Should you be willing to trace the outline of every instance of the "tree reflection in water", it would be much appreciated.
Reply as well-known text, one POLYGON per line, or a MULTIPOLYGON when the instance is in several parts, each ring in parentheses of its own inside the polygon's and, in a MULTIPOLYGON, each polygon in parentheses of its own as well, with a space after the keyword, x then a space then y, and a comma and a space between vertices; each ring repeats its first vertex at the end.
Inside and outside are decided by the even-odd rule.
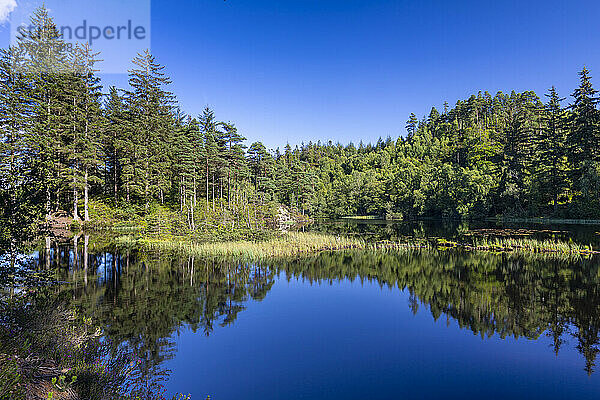
POLYGON ((188 256, 107 246, 94 243, 87 237, 74 239, 78 243, 58 244, 47 241, 38 254, 38 268, 59 270, 62 280, 70 282, 59 289, 68 292, 72 302, 104 327, 106 336, 115 348, 126 346, 142 359, 144 375, 155 377, 166 372, 159 368, 164 361, 174 356, 173 334, 185 328, 209 336, 217 326, 224 327, 234 323, 249 301, 264 299, 279 275, 289 279, 300 278, 312 284, 344 280, 377 282, 381 287, 395 287, 409 292, 409 307, 415 313, 428 309, 435 320, 443 316, 457 321, 459 326, 485 338, 496 334, 503 338, 509 336, 533 339, 546 335, 552 339, 552 351, 557 354, 570 336, 576 343, 576 348, 585 358, 585 370, 589 375, 593 372, 598 351, 600 322, 600 293, 598 260, 594 258, 562 258, 540 255, 522 255, 437 251, 377 252, 363 251, 325 252, 317 255, 295 259, 256 263, 200 259, 188 256))

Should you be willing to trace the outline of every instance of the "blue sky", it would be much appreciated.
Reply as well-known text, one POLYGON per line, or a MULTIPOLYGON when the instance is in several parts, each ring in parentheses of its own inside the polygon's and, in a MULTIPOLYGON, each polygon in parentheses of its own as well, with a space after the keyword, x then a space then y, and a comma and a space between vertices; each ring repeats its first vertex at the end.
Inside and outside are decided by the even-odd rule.
MULTIPOLYGON (((534 90, 541 95, 553 84, 564 98, 577 86, 577 72, 586 64, 600 87, 600 1, 454 1, 412 0, 408 1, 304 0, 291 1, 259 0, 226 0, 170 1, 156 0, 151 3, 151 50, 175 82, 171 87, 185 112, 196 116, 206 104, 213 107, 218 118, 235 122, 239 129, 250 141, 261 140, 270 147, 320 140, 367 142, 388 136, 396 137, 405 133, 404 127, 409 113, 414 112, 420 117, 447 101, 451 104, 478 91, 534 90)), ((103 75, 104 84, 126 85, 126 76, 103 75)))

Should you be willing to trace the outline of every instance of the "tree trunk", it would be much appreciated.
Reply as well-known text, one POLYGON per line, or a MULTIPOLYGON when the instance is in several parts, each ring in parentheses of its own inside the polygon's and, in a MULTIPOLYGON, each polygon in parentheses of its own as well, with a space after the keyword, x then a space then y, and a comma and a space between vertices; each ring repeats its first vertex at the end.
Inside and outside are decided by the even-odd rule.
POLYGON ((74 187, 73 192, 74 199, 73 204, 73 217, 75 221, 78 221, 79 220, 78 211, 78 192, 76 186, 76 180, 74 175, 73 184, 74 187))
POLYGON ((46 270, 49 270, 50 268, 50 255, 51 245, 51 241, 50 237, 46 237, 45 240, 45 254, 46 270))
POLYGON ((208 211, 209 203, 209 169, 208 162, 207 160, 206 171, 206 207, 208 211))
POLYGON ((195 231, 195 227, 194 214, 194 207, 192 204, 191 209, 191 219, 192 231, 195 231))
MULTIPOLYGON (((118 193, 117 180, 117 152, 115 148, 113 156, 113 188, 114 202, 115 208, 117 205, 117 197, 118 193)), ((116 141, 116 132, 115 130, 114 141, 115 143, 116 141)))
POLYGON ((89 235, 85 235, 84 238, 84 250, 83 254, 84 274, 84 282, 87 287, 87 280, 88 260, 88 251, 89 239, 89 235))
POLYGON ((146 214, 148 213, 149 203, 148 194, 149 190, 149 186, 148 167, 149 169, 148 161, 146 161, 145 181, 144 198, 145 196, 145 210, 146 214))
POLYGON ((84 218, 85 222, 90 221, 89 214, 88 204, 89 202, 89 193, 88 176, 88 172, 87 167, 85 171, 84 190, 84 218))
MULTIPOLYGON (((89 196, 88 177, 88 171, 89 161, 86 161, 85 167, 84 188, 84 219, 86 222, 90 220, 89 218, 88 203, 89 196)), ((87 143, 89 133, 89 108, 88 101, 86 101, 85 106, 85 139, 87 143)), ((86 100, 88 93, 89 88, 88 86, 88 82, 86 79, 86 100)))
POLYGON ((79 256, 78 251, 78 244, 79 234, 76 234, 74 237, 74 269, 77 269, 79 264, 78 259, 79 256))
POLYGON ((51 199, 49 183, 46 187, 46 218, 47 220, 50 219, 51 215, 51 199))
POLYGON ((194 169, 193 187, 193 206, 196 207, 197 203, 197 194, 196 177, 196 172, 194 169))

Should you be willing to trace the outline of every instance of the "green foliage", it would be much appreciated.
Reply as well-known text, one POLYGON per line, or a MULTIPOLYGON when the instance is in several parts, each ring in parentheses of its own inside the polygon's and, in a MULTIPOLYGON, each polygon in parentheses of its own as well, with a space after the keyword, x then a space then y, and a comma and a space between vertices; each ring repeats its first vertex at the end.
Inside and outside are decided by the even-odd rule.
POLYGON ((554 87, 549 91, 546 105, 532 91, 490 94, 480 92, 440 112, 434 107, 425 119, 411 114, 406 125, 406 137, 380 139, 374 144, 309 143, 270 152, 258 141, 246 148, 244 136, 233 123, 219 121, 208 106, 196 117, 185 115, 178 109, 174 95, 166 89, 171 82, 164 68, 148 50, 135 56, 130 72, 128 89, 109 88, 105 101, 101 102, 101 84, 93 69, 98 57, 88 46, 66 47, 48 11, 42 7, 32 17, 31 26, 36 35, 21 35, 16 44, 0 53, 0 196, 0 239, 13 248, 32 224, 61 210, 70 210, 74 220, 84 219, 84 227, 138 226, 155 235, 201 234, 210 230, 262 229, 274 219, 277 202, 306 217, 339 217, 355 215, 411 219, 426 217, 453 218, 553 216, 559 218, 600 218, 600 179, 598 174, 600 129, 597 94, 586 67, 580 73, 580 86, 574 91, 572 107, 564 108, 554 87))
POLYGON ((5 355, 1 355, 0 358, 0 398, 8 400, 10 399, 19 400, 25 400, 25 389, 23 379, 16 362, 5 355))
POLYGON ((47 287, 43 289, 30 290, 0 303, 3 318, 0 324, 0 397, 13 399, 40 398, 48 399, 59 398, 111 399, 132 400, 140 396, 146 399, 160 399, 159 387, 148 380, 137 382, 141 369, 134 354, 124 348, 112 348, 109 342, 101 339, 102 331, 90 318, 84 316, 74 307, 68 307, 56 287, 47 287))

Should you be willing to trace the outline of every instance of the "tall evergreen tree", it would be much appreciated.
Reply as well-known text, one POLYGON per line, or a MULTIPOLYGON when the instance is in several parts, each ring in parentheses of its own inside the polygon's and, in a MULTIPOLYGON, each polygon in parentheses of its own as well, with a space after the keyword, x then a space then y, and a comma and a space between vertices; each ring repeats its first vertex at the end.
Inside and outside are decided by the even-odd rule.
POLYGON ((219 151, 218 136, 217 127, 218 129, 218 123, 215 118, 214 113, 209 107, 205 107, 199 118, 200 129, 205 139, 205 150, 204 159, 206 198, 207 209, 209 205, 209 199, 212 199, 213 203, 213 211, 215 206, 215 180, 218 173, 219 166, 222 164, 221 159, 221 155, 219 151), (210 193, 209 186, 212 187, 212 197, 210 197, 210 193))
POLYGON ((542 111, 543 115, 543 127, 541 130, 538 144, 537 153, 539 158, 538 169, 538 179, 540 183, 542 193, 546 193, 553 205, 554 213, 556 213, 559 196, 568 188, 567 175, 567 167, 565 145, 566 136, 565 121, 565 113, 560 104, 564 98, 560 98, 554 86, 553 85, 546 95, 548 100, 542 111))
POLYGON ((411 113, 405 127, 408 133, 408 137, 412 137, 415 133, 419 122, 415 114, 411 113))
POLYGON ((127 96, 128 108, 132 119, 131 123, 132 135, 136 150, 134 157, 134 177, 132 185, 138 195, 143 199, 146 211, 153 197, 164 203, 164 194, 170 183, 169 173, 170 133, 172 131, 173 117, 172 113, 173 95, 163 88, 172 82, 163 72, 164 67, 157 63, 154 57, 147 49, 133 59, 134 68, 129 71, 129 83, 132 89, 127 96))
POLYGON ((106 190, 107 196, 112 197, 115 206, 118 204, 119 196, 123 183, 126 187, 127 201, 129 201, 129 187, 128 183, 132 177, 132 167, 129 135, 132 130, 127 127, 128 121, 124 99, 116 87, 112 86, 109 89, 108 97, 105 104, 104 111, 105 122, 103 140, 104 165, 106 190))
POLYGON ((572 95, 574 101, 571 107, 572 112, 570 120, 570 129, 567 139, 568 152, 569 160, 573 168, 573 177, 575 185, 580 180, 589 162, 597 160, 600 153, 599 142, 600 136, 598 124, 598 114, 597 105, 599 100, 597 96, 597 91, 592 87, 590 72, 585 66, 579 74, 580 78, 580 84, 572 95))
POLYGON ((69 111, 72 106, 72 99, 68 97, 69 87, 71 49, 61 38, 57 28, 47 9, 41 7, 36 10, 30 19, 30 28, 20 30, 16 45, 24 51, 23 71, 30 83, 29 97, 32 107, 31 124, 31 139, 32 151, 36 153, 34 169, 45 192, 45 207, 47 217, 54 210, 58 210, 64 202, 63 194, 70 185, 66 144, 72 140, 72 115, 69 111))
POLYGON ((12 254, 16 249, 17 244, 28 238, 30 234, 35 231, 30 227, 36 221, 41 201, 38 195, 40 189, 33 174, 32 167, 36 155, 32 152, 29 134, 30 130, 31 106, 29 98, 30 83, 23 71, 23 49, 16 47, 10 47, 0 52, 0 205, 0 247, 8 248, 12 254))
POLYGON ((104 120, 101 107, 101 88, 99 78, 94 75, 97 71, 94 66, 99 60, 87 43, 82 46, 77 46, 73 55, 73 70, 70 75, 73 104, 73 139, 70 152, 70 165, 73 177, 74 205, 74 218, 77 219, 78 193, 83 191, 84 201, 84 220, 89 221, 89 192, 91 184, 98 184, 102 182, 98 167, 101 161, 101 156, 100 152, 102 135, 104 128, 104 120))

